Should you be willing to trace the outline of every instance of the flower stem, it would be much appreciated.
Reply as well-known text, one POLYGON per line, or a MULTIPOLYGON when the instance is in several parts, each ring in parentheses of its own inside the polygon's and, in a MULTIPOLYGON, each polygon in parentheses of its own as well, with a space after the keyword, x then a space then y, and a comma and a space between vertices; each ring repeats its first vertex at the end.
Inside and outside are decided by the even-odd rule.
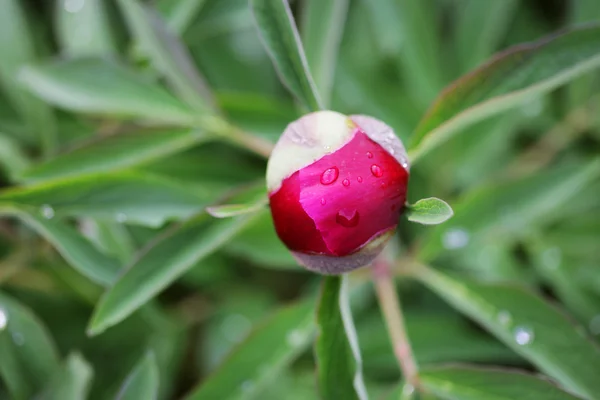
POLYGON ((373 279, 376 289, 377 295, 397 361, 404 377, 407 383, 414 387, 418 387, 418 369, 406 331, 399 298, 397 294, 393 279, 393 275, 389 264, 382 256, 372 264, 373 279))

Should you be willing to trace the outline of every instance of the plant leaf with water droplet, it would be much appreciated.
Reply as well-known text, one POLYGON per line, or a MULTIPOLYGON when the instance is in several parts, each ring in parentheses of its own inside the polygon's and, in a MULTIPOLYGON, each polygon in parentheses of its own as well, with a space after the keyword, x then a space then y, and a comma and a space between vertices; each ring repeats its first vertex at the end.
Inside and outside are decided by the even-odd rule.
POLYGON ((104 295, 96 306, 88 331, 91 335, 98 334, 123 320, 175 281, 204 257, 209 255, 221 247, 258 217, 261 213, 222 220, 214 220, 203 214, 170 231, 143 251, 139 257, 104 295))
POLYGON ((268 317, 230 354, 219 368, 196 388, 187 395, 186 400, 215 399, 242 398, 260 398, 261 391, 268 385, 276 380, 279 373, 286 367, 308 347, 315 332, 313 309, 314 305, 312 301, 304 301, 297 304, 280 309, 268 317))
POLYGON ((423 245, 418 252, 417 257, 428 262, 438 256, 445 248, 454 251, 469 244, 474 246, 487 240, 514 239, 523 236, 532 229, 551 222, 569 202, 576 198, 581 191, 600 177, 600 159, 595 159, 588 162, 567 163, 544 172, 510 181, 492 183, 476 189, 454 202, 454 217, 444 224, 430 230, 423 239, 423 245))
POLYGON ((157 362, 154 353, 150 351, 144 355, 124 381, 115 399, 118 400, 157 399, 159 394, 159 372, 157 362))
POLYGON ((198 190, 166 178, 140 172, 128 171, 122 171, 114 173, 88 175, 68 178, 40 183, 30 186, 11 189, 0 193, 0 202, 7 202, 29 207, 51 207, 56 215, 100 218, 118 222, 144 225, 154 227, 160 226, 168 220, 187 218, 200 211, 210 199, 209 191, 198 190))
POLYGON ((463 129, 483 119, 520 105, 569 81, 580 75, 600 66, 600 26, 592 25, 545 37, 535 42, 519 45, 498 54, 487 63, 451 84, 439 95, 415 131, 411 142, 409 155, 413 163, 463 129))
POLYGON ((480 324, 495 336, 542 371, 558 381, 564 388, 585 398, 594 398, 600 391, 600 383, 596 371, 600 371, 600 349, 582 333, 583 328, 577 329, 564 314, 540 297, 521 287, 498 284, 485 284, 458 280, 425 266, 417 267, 414 272, 419 280, 451 305, 480 324))
POLYGON ((186 103, 195 110, 201 112, 206 112, 213 108, 213 100, 206 84, 200 75, 187 49, 175 34, 173 34, 165 24, 158 12, 146 4, 142 4, 136 0, 119 0, 118 3, 137 41, 141 45, 142 49, 150 58, 153 64, 165 77, 172 87, 186 103))
POLYGON ((38 164, 24 172, 19 178, 26 182, 34 182, 58 178, 103 172, 103 173, 133 167, 152 162, 187 149, 210 139, 208 135, 202 131, 187 129, 180 130, 145 131, 114 135, 92 142, 88 145, 80 147, 38 164))
POLYGON ((112 61, 89 58, 82 58, 22 67, 19 77, 22 83, 32 92, 47 102, 61 108, 84 113, 126 118, 141 118, 151 121, 179 124, 187 126, 193 124, 195 118, 191 110, 157 84, 144 79, 140 74, 112 61))
MULTIPOLYGON (((359 399, 357 392, 354 387, 355 373, 361 369, 354 359, 348 335, 356 336, 354 332, 346 332, 341 312, 342 302, 349 300, 341 298, 341 276, 328 276, 323 278, 321 296, 318 304, 317 313, 318 334, 315 346, 318 385, 322 398, 329 399, 359 399)), ((359 371, 359 375, 362 383, 362 378, 359 371)))
POLYGON ((13 399, 27 399, 32 398, 34 394, 42 388, 60 367, 59 354, 48 331, 30 310, 7 295, 0 292, 0 376, 13 399))
POLYGON ((318 93, 310 73, 300 38, 290 9, 286 0, 249 0, 261 38, 279 74, 282 81, 308 111, 316 111, 322 108, 318 93))
POLYGON ((511 400, 528 398, 550 400, 575 400, 580 399, 556 387, 550 380, 538 377, 516 370, 484 368, 471 366, 450 366, 420 370, 419 375, 419 381, 423 388, 441 397, 456 400, 484 400, 488 399, 501 400, 511 400))
POLYGON ((332 0, 328 1, 314 0, 308 0, 303 3, 301 33, 308 64, 314 75, 315 82, 324 104, 328 105, 330 100, 339 48, 341 41, 348 9, 349 0, 332 0))
POLYGON ((414 204, 408 205, 406 209, 408 220, 414 222, 426 225, 436 225, 445 222, 453 216, 452 208, 443 200, 435 198, 426 198, 418 201, 414 204))
POLYGON ((76 5, 70 6, 64 1, 55 3, 55 16, 54 20, 56 29, 57 39, 61 47, 62 53, 70 57, 89 56, 99 56, 116 55, 118 51, 115 34, 112 27, 116 25, 110 14, 109 3, 102 0, 87 0, 80 2, 68 2, 76 5), (67 7, 79 7, 75 13, 67 7))
POLYGON ((43 400, 79 400, 87 398, 91 387, 91 383, 93 375, 93 370, 90 364, 85 360, 81 354, 77 353, 72 353, 67 358, 62 368, 54 376, 48 386, 40 395, 36 396, 36 399, 43 400))
POLYGON ((121 267, 117 261, 99 251, 84 237, 71 226, 63 222, 40 215, 37 209, 12 205, 0 204, 0 215, 8 215, 17 217, 52 244, 55 248, 74 269, 94 282, 106 286, 112 283, 116 277, 121 267))

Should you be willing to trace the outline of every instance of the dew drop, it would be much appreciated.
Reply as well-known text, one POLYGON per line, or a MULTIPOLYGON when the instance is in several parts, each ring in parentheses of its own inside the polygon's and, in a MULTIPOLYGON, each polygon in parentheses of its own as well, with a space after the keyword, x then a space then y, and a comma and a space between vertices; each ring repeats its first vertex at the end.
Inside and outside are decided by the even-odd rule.
POLYGON ((43 206, 42 204, 40 211, 43 217, 47 219, 51 219, 54 217, 55 213, 54 209, 49 205, 45 204, 43 206))
POLYGON ((339 171, 337 167, 333 167, 324 171, 322 175, 321 176, 320 182, 324 185, 329 185, 335 182, 337 179, 339 175, 339 171))
POLYGON ((289 332, 286 337, 287 342, 290 346, 297 347, 301 347, 304 342, 304 335, 298 330, 294 330, 290 332, 289 332))
POLYGON ((443 236, 442 239, 443 246, 447 249, 457 249, 465 247, 469 242, 469 233, 465 229, 461 228, 453 228, 446 231, 443 236))
POLYGON ((372 159, 373 157, 373 156, 372 152, 367 152, 366 154, 369 159, 372 159))
POLYGON ((17 332, 13 332, 12 335, 12 339, 14 343, 18 346, 22 346, 25 342, 25 338, 24 337, 21 333, 17 332))
POLYGON ((327 152, 330 152, 331 150, 331 146, 327 145, 328 146, 324 146, 324 150, 327 152))
POLYGON ((348 179, 344 179, 342 182, 342 184, 346 187, 348 187, 350 185, 350 181, 348 179))
POLYGON ((355 209, 341 209, 336 215, 336 223, 344 227, 353 227, 357 226, 360 218, 358 211, 355 209))
POLYGON ((520 345, 526 345, 530 344, 533 340, 534 338, 534 334, 532 328, 520 326, 515 329, 514 334, 515 341, 520 345))
POLYGON ((118 213, 116 216, 116 221, 119 223, 125 223, 127 220, 128 219, 126 214, 122 213, 118 213))
POLYGON ((4 309, 0 308, 0 332, 4 330, 7 325, 8 321, 8 316, 4 309))
POLYGON ((324 205, 326 204, 326 200, 325 198, 321 198, 320 203, 322 204, 320 205, 324 205))
POLYGON ((363 178, 360 176, 358 176, 357 179, 358 182, 361 183, 363 182, 363 178))
POLYGON ((507 326, 512 322, 512 317, 510 313, 506 310, 502 310, 498 313, 497 317, 497 321, 502 325, 506 327, 507 326))
POLYGON ((383 171, 381 167, 375 164, 373 164, 370 169, 373 176, 378 177, 384 176, 383 175, 383 171))
POLYGON ((592 318, 589 324, 589 331, 594 335, 600 335, 600 313, 592 318))

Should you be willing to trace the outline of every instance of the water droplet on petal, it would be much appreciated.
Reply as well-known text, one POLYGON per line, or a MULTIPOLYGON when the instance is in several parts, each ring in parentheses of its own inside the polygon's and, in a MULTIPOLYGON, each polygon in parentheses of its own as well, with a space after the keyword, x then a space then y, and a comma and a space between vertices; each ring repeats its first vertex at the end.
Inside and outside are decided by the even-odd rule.
POLYGON ((375 177, 379 177, 383 176, 383 171, 381 167, 375 164, 373 164, 370 169, 373 176, 374 175, 375 177))
POLYGON ((321 174, 320 182, 324 185, 329 185, 335 182, 337 179, 339 175, 339 171, 337 167, 333 167, 324 171, 322 175, 321 174))
POLYGON ((600 335, 600 313, 592 318, 589 324, 589 328, 590 332, 594 335, 600 335))
POLYGON ((465 247, 469 242, 469 233, 465 229, 461 228, 453 228, 446 231, 443 236, 442 239, 443 246, 447 249, 457 249, 465 247))
POLYGON ((0 332, 6 328, 8 321, 8 316, 4 309, 0 308, 0 332))
POLYGON ((381 182, 381 186, 382 188, 386 188, 387 187, 387 183, 384 181, 385 182, 381 182))
POLYGON ((358 182, 361 183, 363 182, 363 178, 360 176, 358 176, 357 179, 358 182))
POLYGON ((344 179, 342 182, 343 185, 347 187, 350 185, 350 181, 348 179, 344 179))
POLYGON ((324 205, 326 204, 326 200, 325 198, 321 198, 320 203, 322 204, 320 205, 324 205))
POLYGON ((520 326, 514 330, 514 337, 517 344, 522 345, 526 345, 530 344, 533 340, 534 338, 534 334, 532 329, 528 327, 520 326))
POLYGON ((366 154, 369 159, 373 158, 373 154, 371 152, 367 152, 366 154))
POLYGON ((44 218, 48 219, 52 219, 54 217, 55 213, 54 209, 49 205, 45 204, 43 206, 42 204, 40 211, 44 218))
POLYGON ((330 152, 331 150, 331 146, 327 145, 328 146, 324 146, 324 150, 327 152, 330 152))
POLYGON ((12 335, 13 342, 18 346, 22 346, 25 342, 25 338, 24 337, 21 333, 17 332, 13 332, 12 335))
POLYGON ((118 213, 116 216, 116 221, 119 223, 125 223, 127 220, 128 219, 126 214, 122 213, 118 213))
POLYGON ((302 332, 298 330, 292 330, 294 331, 289 332, 286 337, 287 342, 290 346, 297 347, 301 347, 304 342, 304 336, 302 332))
POLYGON ((355 209, 341 209, 336 215, 336 223, 344 227, 353 227, 357 226, 360 218, 358 211, 355 209))
POLYGON ((512 321, 512 317, 510 313, 508 311, 504 310, 503 310, 499 312, 497 316, 497 319, 500 324, 504 326, 508 326, 512 321))

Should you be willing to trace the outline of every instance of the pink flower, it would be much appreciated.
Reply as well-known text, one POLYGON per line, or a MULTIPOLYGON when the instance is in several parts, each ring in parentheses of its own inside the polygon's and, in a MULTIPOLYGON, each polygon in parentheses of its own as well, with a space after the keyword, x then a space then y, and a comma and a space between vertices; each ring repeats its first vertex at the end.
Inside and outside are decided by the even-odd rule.
POLYGON ((320 111, 306 115, 288 125, 272 153, 267 169, 267 181, 272 215, 277 233, 301 265, 311 270, 326 274, 337 274, 349 271, 368 264, 377 256, 394 232, 405 201, 409 170, 405 149, 390 127, 374 118, 358 115, 348 116, 332 111, 320 111))

